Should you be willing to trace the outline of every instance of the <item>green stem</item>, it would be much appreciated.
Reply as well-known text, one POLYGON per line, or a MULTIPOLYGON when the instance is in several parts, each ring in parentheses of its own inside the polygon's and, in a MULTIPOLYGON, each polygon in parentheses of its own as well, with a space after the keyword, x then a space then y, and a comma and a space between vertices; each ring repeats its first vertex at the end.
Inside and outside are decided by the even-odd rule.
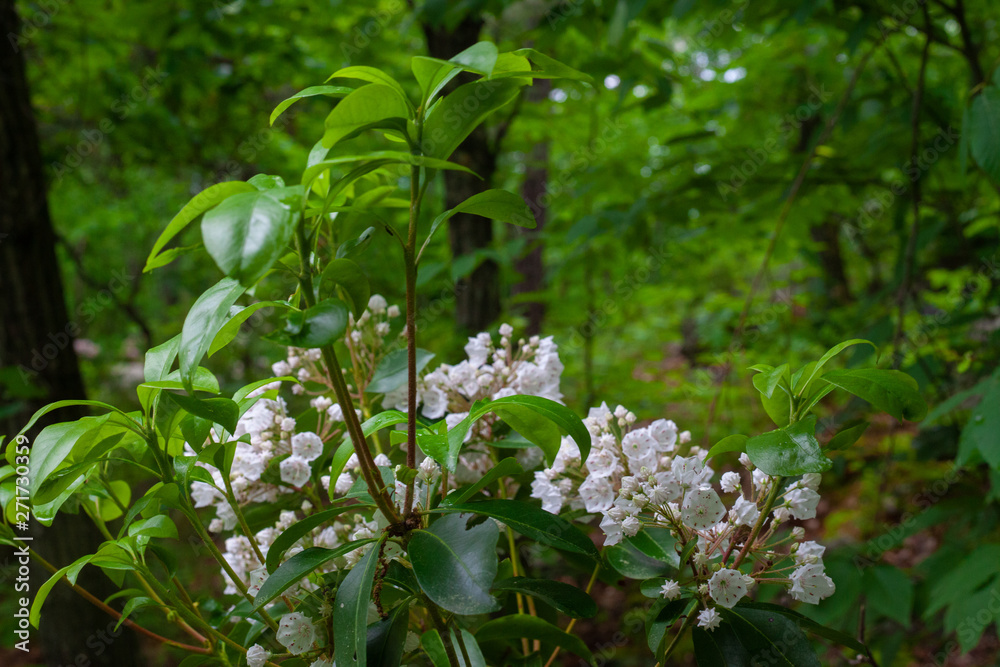
POLYGON ((441 636, 449 661, 452 667, 462 667, 458 657, 451 639, 448 627, 435 606, 430 600, 426 600, 428 612, 433 623, 441 636))
POLYGON ((775 476, 771 478, 773 484, 760 515, 742 549, 733 563, 733 569, 737 569, 741 564, 752 547, 769 515, 778 496, 783 478, 779 476, 775 476))
MULTIPOLYGON (((381 483, 381 477, 369 448, 351 398, 343 372, 332 345, 325 345, 320 348, 326 370, 343 413, 346 425, 364 478, 369 491, 379 509, 383 513, 391 525, 399 522, 399 516, 381 483)), ((299 277, 303 301, 307 308, 315 305, 311 269, 309 262, 310 246, 306 238, 304 219, 299 222, 296 231, 296 239, 300 260, 300 273, 299 277)))
POLYGON ((670 643, 665 649, 663 654, 659 660, 659 664, 666 665, 666 660, 671 654, 678 644, 680 639, 693 624, 696 618, 697 605, 692 605, 686 618, 679 631, 672 639, 670 643))

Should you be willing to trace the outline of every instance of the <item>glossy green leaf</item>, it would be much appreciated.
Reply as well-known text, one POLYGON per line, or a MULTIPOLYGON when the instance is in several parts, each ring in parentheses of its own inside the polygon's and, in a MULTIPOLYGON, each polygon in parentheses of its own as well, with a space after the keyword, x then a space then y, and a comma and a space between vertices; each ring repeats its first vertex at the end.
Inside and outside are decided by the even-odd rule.
POLYGON ((184 321, 179 348, 180 376, 185 389, 192 394, 194 388, 192 382, 195 371, 218 332, 227 320, 230 309, 246 289, 236 280, 226 277, 202 294, 193 305, 184 321))
POLYGON ((821 357, 811 369, 810 372, 801 385, 795 383, 794 390, 797 396, 803 395, 807 390, 812 381, 821 370, 826 363, 835 357, 846 348, 856 345, 870 345, 877 354, 878 348, 872 342, 864 339, 852 339, 840 343, 829 350, 821 357))
POLYGON ((439 507, 431 512, 468 512, 491 517, 499 520, 517 532, 541 543, 562 550, 584 555, 595 559, 599 557, 599 552, 589 537, 573 524, 532 504, 515 500, 495 499, 439 507))
POLYGON ((500 640, 520 643, 520 638, 537 639, 549 647, 558 647, 583 658, 589 663, 595 664, 593 655, 584 641, 575 635, 567 633, 558 627, 538 617, 525 614, 511 614, 484 623, 476 632, 476 640, 481 643, 500 640))
POLYGON ((901 371, 869 368, 831 371, 821 376, 821 380, 840 388, 867 401, 877 408, 901 420, 919 421, 927 414, 927 405, 919 391, 917 381, 901 371))
POLYGON ((371 127, 392 120, 406 121, 411 115, 409 103, 404 94, 394 87, 378 84, 370 84, 362 87, 349 94, 335 106, 326 119, 323 140, 323 147, 332 147, 342 139, 363 128, 371 127))
POLYGON ((1000 369, 997 369, 988 379, 982 388, 983 398, 971 412, 970 416, 962 431, 956 461, 960 465, 964 465, 974 460, 977 454, 994 470, 1000 470, 1000 407, 1000 369))
POLYGON ((294 226, 298 216, 296 188, 283 188, 279 190, 258 191, 234 195, 204 215, 201 225, 203 240, 207 250, 222 271, 248 288, 254 286, 285 252, 294 232, 294 226))
POLYGON ((408 630, 410 597, 389 612, 388 617, 368 627, 366 642, 366 659, 368 667, 399 667, 403 653, 408 630))
POLYGON ((39 628, 40 614, 44 603, 52 589, 64 577, 75 584, 80 571, 94 556, 90 555, 84 555, 69 565, 58 570, 38 588, 33 597, 29 613, 29 622, 33 627, 39 628))
POLYGON ((240 414, 239 406, 232 399, 220 397, 201 399, 189 396, 168 392, 167 396, 180 407, 191 414, 221 425, 230 433, 234 433, 240 414))
POLYGON ((290 314, 287 319, 285 331, 272 334, 272 338, 285 344, 303 348, 317 348, 332 344, 343 337, 347 327, 349 318, 349 307, 342 301, 335 298, 329 298, 304 311, 290 314))
POLYGON ((379 555, 382 543, 387 538, 385 534, 370 547, 357 565, 353 567, 337 590, 333 613, 334 643, 337 648, 337 662, 343 667, 365 667, 367 653, 366 634, 368 610, 371 599, 375 574, 379 567, 379 555))
POLYGON ((970 151, 977 164, 996 182, 1000 184, 1000 86, 990 85, 983 88, 980 93, 973 98, 969 111, 968 135, 970 151))
POLYGON ((150 271, 154 267, 151 265, 165 245, 202 214, 220 204, 230 197, 238 194, 254 192, 256 190, 252 185, 242 182, 223 182, 211 186, 194 197, 170 222, 154 244, 147 260, 144 272, 150 271))
POLYGON ((376 229, 373 227, 367 227, 358 237, 345 241, 338 246, 336 253, 336 258, 346 258, 356 256, 363 252, 370 244, 376 229))
POLYGON ((808 640, 796 623, 783 615, 767 611, 739 606, 731 610, 719 609, 726 621, 731 624, 736 635, 750 657, 750 665, 767 659, 771 664, 789 667, 822 667, 808 640))
POLYGON ((146 536, 158 538, 167 538, 178 539, 178 534, 177 527, 171 519, 164 514, 156 515, 144 520, 132 523, 128 528, 128 536, 146 536))
POLYGON ((767 475, 789 476, 827 471, 833 464, 822 452, 815 435, 816 416, 810 416, 793 424, 773 431, 749 438, 746 444, 746 451, 752 463, 767 475))
POLYGON ((488 115, 513 101, 521 88, 521 83, 509 81, 476 81, 459 87, 442 99, 425 120, 422 137, 423 154, 443 159, 449 157, 474 128, 482 123, 488 115), (474 109, 471 113, 466 109, 474 109))
POLYGON ((626 541, 606 548, 602 551, 607 564, 624 577, 640 580, 666 575, 675 572, 675 568, 667 563, 647 555, 631 542, 626 541))
POLYGON ((180 344, 180 335, 178 334, 160 345, 149 349, 145 354, 144 363, 144 378, 146 382, 163 380, 168 375, 177 356, 180 344))
POLYGON ((772 398, 776 389, 783 380, 787 383, 788 363, 781 366, 761 371, 753 377, 753 383, 760 393, 768 398, 772 398))
POLYGON ((395 79, 378 68, 367 66, 349 66, 336 71, 326 80, 328 81, 339 78, 354 79, 389 87, 395 91, 408 105, 412 107, 404 89, 395 79))
POLYGON ((712 458, 720 454, 730 452, 745 452, 748 436, 738 434, 734 434, 724 438, 711 447, 706 458, 712 458))
POLYGON ((312 86, 304 89, 279 103, 270 115, 269 122, 272 126, 277 118, 286 110, 301 99, 320 95, 338 97, 344 96, 354 91, 353 88, 338 86, 323 85, 319 86, 312 86))
POLYGON ((110 416, 105 415, 100 417, 85 417, 73 422, 53 424, 46 427, 38 434, 31 446, 30 459, 31 473, 28 493, 33 497, 39 490, 43 482, 62 465, 82 437, 104 425, 110 416))
POLYGON ((853 423, 840 430, 826 445, 826 450, 833 451, 845 449, 856 443, 870 425, 868 421, 861 421, 858 423, 853 423))
MULTIPOLYGON (((407 349, 399 349, 391 352, 381 361, 372 376, 371 380, 365 389, 366 393, 385 393, 396 389, 404 385, 407 381, 408 374, 407 349)), ((416 352, 416 369, 418 373, 423 370, 434 357, 434 354, 426 350, 418 348, 416 352)))
POLYGON ((654 655, 659 655, 665 637, 669 636, 667 632, 688 608, 692 607, 697 603, 688 598, 684 598, 673 600, 666 600, 657 596, 657 600, 652 604, 645 618, 645 625, 647 637, 647 644, 654 655))
POLYGON ((274 573, 286 551, 317 527, 343 514, 351 512, 357 512, 365 508, 365 505, 354 504, 349 506, 330 509, 317 512, 295 522, 274 539, 266 555, 266 568, 269 573, 274 573))
POLYGON ((866 653, 866 646, 852 636, 843 632, 821 625, 814 620, 798 612, 781 605, 751 601, 745 598, 738 604, 738 608, 744 608, 753 609, 780 614, 794 621, 802 628, 818 636, 863 654, 866 653))
POLYGON ((469 615, 493 612, 500 608, 499 602, 489 593, 496 575, 498 562, 496 548, 499 531, 494 521, 486 521, 468 528, 470 517, 454 513, 434 521, 429 528, 413 531, 408 549, 415 576, 425 594, 437 605, 456 614, 469 615))
POLYGON ((230 311, 230 316, 213 339, 207 353, 210 357, 230 343, 239 333, 241 326, 260 309, 272 307, 284 310, 291 307, 287 301, 260 301, 245 307, 233 306, 230 311))
POLYGON ((359 547, 375 541, 374 538, 349 542, 332 549, 316 547, 311 547, 297 553, 279 566, 264 582, 254 600, 253 610, 259 609, 281 594, 290 587, 330 560, 342 556, 359 547))
POLYGON ((588 594, 574 586, 557 581, 546 579, 531 579, 524 577, 512 577, 495 583, 493 587, 494 591, 516 592, 531 596, 548 604, 557 610, 574 618, 589 618, 595 616, 598 610, 595 602, 588 594))
POLYGON ((510 457, 501 460, 489 471, 473 484, 450 493, 442 502, 443 505, 451 505, 463 503, 480 491, 501 478, 520 474, 525 472, 516 458, 510 457))
POLYGON ((513 55, 526 57, 533 65, 540 68, 531 72, 532 78, 545 78, 577 80, 585 83, 592 84, 593 80, 589 75, 572 68, 542 53, 530 48, 522 48, 512 52, 513 55))

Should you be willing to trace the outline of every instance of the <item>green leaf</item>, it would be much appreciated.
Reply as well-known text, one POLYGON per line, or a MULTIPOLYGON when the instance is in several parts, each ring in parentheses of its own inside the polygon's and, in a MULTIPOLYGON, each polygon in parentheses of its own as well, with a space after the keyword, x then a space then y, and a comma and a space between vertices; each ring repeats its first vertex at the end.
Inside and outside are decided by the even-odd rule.
POLYGON ((595 664, 593 656, 581 638, 565 632, 556 626, 538 617, 525 614, 511 614, 506 616, 486 622, 476 632, 476 638, 479 643, 501 640, 519 642, 520 638, 537 639, 552 647, 559 647, 583 658, 591 664, 595 664))
POLYGON ((339 299, 329 298, 306 310, 291 314, 286 318, 286 330, 272 334, 270 338, 288 345, 304 348, 317 348, 332 344, 344 336, 349 318, 348 306, 339 299))
POLYGON ((189 224, 204 213, 223 202, 229 197, 242 193, 256 192, 252 185, 242 182, 222 182, 209 187, 194 197, 170 222, 154 244, 146 263, 143 272, 147 272, 153 268, 152 264, 162 249, 189 224))
POLYGON ((193 378, 201 360, 210 346, 212 341, 227 319, 230 309, 245 289, 237 280, 227 277, 205 292, 197 299, 184 321, 179 348, 180 375, 184 387, 189 393, 193 393, 193 378))
POLYGON ((133 523, 128 527, 128 536, 146 536, 158 538, 167 538, 178 539, 178 532, 175 524, 168 516, 161 514, 144 520, 133 523))
MULTIPOLYGON (((19 432, 18 435, 23 435, 34 426, 41 417, 53 411, 64 407, 79 406, 88 406, 101 408, 116 412, 128 419, 128 415, 112 405, 98 401, 90 400, 64 400, 48 404, 37 410, 19 432)), ((7 463, 13 463, 11 460, 7 463)))
POLYGON ((323 146, 328 148, 354 133, 369 128, 405 127, 405 120, 411 117, 409 101, 401 91, 393 87, 379 84, 370 84, 362 87, 349 94, 335 106, 325 121, 325 130, 322 140, 323 146))
POLYGON ((429 239, 440 225, 455 215, 461 213, 476 215, 530 229, 535 229, 537 223, 533 212, 520 196, 503 189, 491 189, 471 196, 459 205, 437 216, 432 223, 428 236, 429 239))
POLYGON ((149 606, 160 606, 155 601, 147 597, 140 596, 138 597, 132 597, 127 601, 119 618, 115 626, 115 632, 125 622, 134 611, 142 607, 149 606))
POLYGON ((863 654, 867 652, 866 646, 852 636, 845 633, 822 625, 798 612, 777 604, 755 602, 744 598, 736 607, 753 609, 780 614, 798 623, 800 627, 818 636, 863 654))
POLYGON ((876 408, 886 412, 900 420, 919 421, 926 415, 927 406, 918 389, 917 382, 907 374, 896 370, 872 369, 833 370, 821 376, 821 380, 840 388, 871 403, 876 408))
POLYGON ((180 342, 180 335, 178 334, 159 346, 151 348, 146 352, 144 360, 144 378, 146 382, 163 380, 169 373, 178 353, 180 342))
POLYGON ((787 380, 788 364, 784 364, 778 367, 762 371, 753 377, 753 383, 760 393, 767 398, 773 398, 775 390, 783 380, 787 380))
MULTIPOLYGON (((648 647, 655 655, 659 655, 667 632, 687 609, 694 606, 695 602, 688 598, 682 598, 670 601, 660 598, 657 591, 657 601, 652 604, 645 620, 648 647)), ((659 583, 657 588, 663 585, 659 583)))
POLYGON ((354 504, 349 506, 320 511, 295 522, 275 539, 269 548, 266 557, 266 568, 269 573, 274 573, 281 561, 282 556, 302 538, 317 527, 345 513, 352 512, 357 512, 365 508, 365 505, 354 504))
POLYGON ((570 67, 542 53, 530 48, 522 48, 512 52, 513 55, 526 57, 532 64, 540 69, 530 72, 533 78, 559 78, 579 81, 593 85, 593 79, 588 75, 570 67))
POLYGON ((948 571, 943 573, 931 586, 923 616, 929 619, 940 609, 969 597, 997 574, 996 562, 1000 562, 1000 544, 988 543, 977 546, 974 551, 960 560, 948 571))
POLYGON ((407 598, 389 613, 388 617, 368 627, 367 631, 366 648, 367 666, 372 667, 399 667, 403 653, 408 630, 409 614, 409 606, 412 598, 407 598))
POLYGON ((371 599, 375 574, 379 566, 379 556, 382 544, 386 537, 384 533, 379 540, 371 546, 361 560, 348 574, 338 589, 336 595, 333 614, 334 643, 337 648, 337 662, 343 667, 365 667, 367 647, 365 640, 366 634, 368 610, 371 599))
POLYGON ((276 119, 286 110, 300 99, 322 95, 337 97, 347 95, 355 90, 352 88, 340 86, 321 85, 308 87, 286 99, 279 104, 270 115, 269 124, 273 126, 276 119))
POLYGON ((30 457, 31 473, 29 487, 29 496, 34 497, 48 477, 62 465, 82 437, 98 429, 108 421, 109 415, 98 417, 85 417, 73 422, 53 424, 46 427, 38 434, 31 446, 30 457))
POLYGON ((321 275, 320 282, 320 297, 334 296, 334 287, 340 287, 356 319, 360 318, 362 313, 367 309, 370 293, 369 281, 358 264, 348 259, 334 259, 326 266, 321 275))
POLYGON ((296 202, 300 188, 284 188, 277 190, 258 191, 232 196, 204 215, 201 226, 205 247, 222 271, 248 288, 254 286, 284 253, 293 233, 298 214, 296 202))
POLYGON ((749 438, 746 444, 746 451, 752 463, 768 475, 789 476, 822 472, 831 468, 832 462, 822 453, 819 443, 814 436, 816 421, 815 416, 810 416, 795 423, 773 431, 749 438))
POLYGON ((518 433, 536 446, 543 452, 546 463, 551 466, 559 451, 561 443, 561 436, 559 428, 545 416, 528 407, 519 405, 494 406, 493 412, 518 433))
MULTIPOLYGON (((459 667, 486 667, 486 663, 475 637, 465 629, 460 630, 463 640, 470 655, 470 665, 467 665, 458 642, 456 633, 454 628, 449 628, 449 634, 451 643, 454 648, 458 661, 459 667)), ((421 634, 420 644, 435 667, 453 667, 450 663, 444 643, 438 630, 434 629, 421 634)))
POLYGON ((514 530, 536 541, 558 549, 590 557, 595 559, 599 558, 599 552, 590 539, 572 523, 537 506, 516 500, 495 499, 459 504, 438 508, 430 512, 467 512, 488 516, 499 520, 514 530))
POLYGON ((870 345, 878 354, 878 348, 870 341, 863 339, 851 339, 837 344, 826 352, 816 363, 812 368, 804 383, 800 386, 797 385, 793 388, 797 396, 802 396, 807 390, 811 382, 817 375, 825 364, 836 356, 846 348, 856 345, 870 345))
POLYGON ((831 451, 846 449, 856 443, 871 423, 864 421, 860 421, 850 424, 842 429, 827 443, 826 450, 831 451))
POLYGON ((373 67, 365 66, 350 66, 341 69, 333 73, 327 80, 328 81, 338 78, 343 78, 354 79, 389 87, 395 91, 407 104, 411 109, 412 106, 402 86, 392 77, 381 70, 373 67))
POLYGON ((255 598, 252 609, 256 611, 281 594, 290 587, 330 560, 344 555, 366 544, 377 541, 374 539, 366 539, 348 542, 333 549, 311 547, 297 553, 279 566, 264 582, 255 598))
POLYGON ((445 159, 449 157, 475 127, 481 124, 489 114, 513 101, 521 88, 521 83, 510 81, 476 81, 461 86, 442 99, 425 119, 422 138, 423 153, 429 156, 445 159), (471 114, 468 109, 474 110, 471 114))
POLYGON ((969 463, 977 453, 990 466, 995 470, 1000 470, 1000 411, 997 407, 1000 403, 1000 369, 997 369, 988 380, 983 390, 983 398, 972 411, 969 418, 962 431, 956 461, 960 466, 969 463))
POLYGON ((231 315, 213 339, 207 353, 210 357, 227 345, 237 336, 243 323, 259 310, 263 308, 274 307, 281 309, 292 308, 287 301, 260 301, 245 307, 235 306, 231 308, 231 315))
POLYGON ((711 458, 720 454, 728 452, 745 452, 748 437, 740 434, 736 434, 725 437, 715 444, 709 451, 706 458, 711 458))
POLYGON ((513 476, 524 472, 522 467, 516 458, 510 457, 502 460, 475 483, 451 493, 441 502, 445 505, 452 505, 462 503, 466 501, 477 493, 502 477, 513 476))
POLYGON ((531 596, 548 604, 557 610, 573 618, 589 618, 595 616, 598 610, 595 602, 588 594, 574 586, 557 581, 545 579, 531 579, 524 577, 513 577, 494 583, 493 591, 508 591, 521 593, 531 596))
POLYGON ((33 627, 38 628, 40 620, 40 614, 44 603, 52 589, 57 583, 65 577, 71 582, 75 584, 80 570, 95 556, 91 555, 86 555, 81 557, 69 565, 62 568, 57 571, 44 583, 39 588, 35 594, 29 612, 29 622, 33 627))
POLYGON ((239 406, 232 399, 221 397, 201 399, 189 396, 168 392, 170 399, 187 412, 191 414, 221 425, 230 433, 234 433, 240 414, 239 406))
POLYGON ((895 567, 887 565, 877 565, 864 571, 863 584, 867 599, 871 606, 871 610, 894 620, 907 628, 911 626, 910 618, 913 610, 914 588, 912 581, 902 571, 895 567))
MULTIPOLYGON (((391 352, 380 362, 373 375, 371 380, 365 389, 365 393, 385 393, 397 389, 407 382, 408 372, 407 356, 408 352, 406 349, 399 349, 391 352)), ((426 350, 417 348, 416 353, 416 369, 417 373, 423 370, 434 357, 434 354, 426 350)))
POLYGON ((376 230, 375 227, 369 227, 356 238, 348 240, 340 244, 337 249, 336 254, 337 259, 350 257, 358 255, 368 247, 376 230))
POLYGON ((696 659, 698 667, 751 667, 750 658, 737 637, 732 625, 728 623, 723 623, 718 627, 710 632, 694 626, 692 633, 696 659))
POLYGON ((643 580, 676 572, 674 567, 665 562, 649 556, 644 553, 632 542, 626 541, 603 549, 604 557, 609 565, 622 576, 633 579, 643 580))
POLYGON ((492 73, 498 57, 498 50, 495 44, 485 41, 480 41, 449 59, 449 62, 459 65, 465 70, 489 77, 492 73))
POLYGON ((745 664, 756 664, 767 659, 768 664, 792 667, 822 667, 808 640, 796 623, 781 614, 739 606, 731 610, 719 609, 724 619, 730 623, 740 643, 746 650, 751 660, 745 664))
POLYGON ((1000 182, 1000 87, 991 85, 985 87, 972 101, 969 111, 969 142, 972 156, 983 170, 996 182, 1000 182))
POLYGON ((462 615, 488 613, 499 609, 500 605, 489 592, 496 575, 498 562, 496 548, 499 531, 494 521, 486 521, 468 528, 469 517, 458 514, 441 517, 428 528, 412 532, 408 549, 414 573, 421 588, 431 601, 449 611, 462 615))
POLYGON ((635 535, 631 537, 626 537, 625 541, 635 547, 644 554, 660 562, 668 564, 676 568, 680 565, 679 556, 676 548, 677 542, 668 529, 655 526, 646 526, 635 535))

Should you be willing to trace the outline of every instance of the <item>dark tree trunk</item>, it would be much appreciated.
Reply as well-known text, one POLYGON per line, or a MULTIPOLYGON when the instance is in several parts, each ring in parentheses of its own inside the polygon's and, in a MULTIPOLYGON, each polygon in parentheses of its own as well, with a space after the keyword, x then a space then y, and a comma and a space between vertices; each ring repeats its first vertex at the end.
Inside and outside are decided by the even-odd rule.
MULTIPOLYGON (((499 316, 501 311, 499 280, 499 267, 493 259, 486 259, 467 277, 459 280, 455 287, 457 325, 461 329, 473 332, 485 331, 499 316)), ((483 179, 453 170, 444 171, 446 191, 445 208, 452 208, 471 196, 488 189, 496 166, 496 156, 491 147, 485 127, 477 127, 451 156, 450 160, 468 167, 483 179)), ((468 16, 452 32, 443 27, 424 25, 430 56, 447 59, 478 42, 483 24, 479 16, 468 16)), ((449 222, 449 236, 453 257, 457 258, 490 247, 493 239, 492 222, 479 216, 458 213, 449 222)))
MULTIPOLYGON (((534 230, 516 227, 517 233, 527 240, 524 254, 516 260, 514 267, 522 279, 511 287, 512 295, 537 292, 544 288, 545 283, 542 232, 547 216, 547 193, 549 141, 547 135, 535 144, 529 157, 522 194, 536 217, 537 225, 534 230)), ((524 313, 527 319, 526 333, 530 336, 541 333, 546 307, 544 302, 531 300, 518 305, 518 310, 524 313)), ((544 104, 551 90, 551 80, 539 79, 528 91, 526 101, 544 104)))
MULTIPOLYGON (((84 398, 84 388, 72 343, 79 326, 69 320, 55 249, 55 237, 47 206, 44 170, 28 89, 21 43, 6 38, 20 34, 20 23, 12 0, 0 0, 0 34, 6 39, 0 50, 0 294, 0 368, 6 369, 5 382, 0 384, 4 404, 15 408, 2 416, 2 432, 10 436, 18 432, 33 411, 49 401, 84 398)), ((46 602, 40 630, 30 643, 31 654, 37 661, 42 655, 48 665, 84 664, 121 667, 134 666, 137 644, 130 631, 113 638, 107 631, 114 620, 60 584, 46 602)), ((93 525, 77 516, 62 516, 47 530, 33 522, 34 548, 58 568, 94 551, 102 540, 93 525)), ((102 599, 111 592, 109 579, 96 568, 85 568, 77 582, 102 599)), ((81 417, 85 412, 68 407, 42 420, 28 435, 31 441, 45 423, 81 417)), ((31 590, 36 592, 50 574, 39 568, 31 572, 31 590)))
POLYGON ((842 305, 851 301, 852 297, 840 246, 840 227, 835 220, 829 219, 820 224, 810 228, 812 239, 819 244, 818 259, 822 274, 822 279, 827 287, 827 295, 833 304, 842 305))

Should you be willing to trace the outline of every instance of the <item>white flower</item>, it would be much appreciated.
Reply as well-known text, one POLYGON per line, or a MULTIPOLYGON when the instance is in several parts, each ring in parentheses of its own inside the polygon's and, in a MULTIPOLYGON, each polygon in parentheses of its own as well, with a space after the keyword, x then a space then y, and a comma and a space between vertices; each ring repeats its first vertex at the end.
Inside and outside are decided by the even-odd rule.
POLYGON ((281 462, 281 481, 296 487, 300 487, 309 481, 309 475, 311 471, 309 468, 309 462, 300 456, 293 455, 281 462))
POLYGON ((786 504, 792 517, 801 520, 814 518, 820 497, 816 491, 808 488, 796 488, 786 493, 785 498, 786 504))
POLYGON ((387 316, 390 318, 395 318, 400 316, 400 308, 396 305, 390 305, 387 310, 387 316))
POLYGON ((344 414, 342 409, 339 403, 335 403, 327 409, 327 415, 329 419, 333 422, 344 422, 344 414))
POLYGON ((660 595, 665 598, 671 600, 672 600, 680 596, 681 590, 678 582, 671 580, 666 580, 660 589, 660 595))
POLYGON ((318 396, 310 401, 310 405, 317 410, 317 412, 321 413, 325 411, 332 406, 333 402, 332 400, 325 396, 318 396))
POLYGON ((792 584, 789 590, 794 599, 812 604, 816 604, 821 600, 833 594, 836 590, 834 582, 825 573, 822 563, 813 563, 803 565, 795 570, 790 577, 792 584))
POLYGON ((745 452, 739 456, 739 461, 745 468, 749 470, 753 470, 753 465, 748 456, 745 452))
POLYGON ((617 471, 620 464, 617 456, 611 451, 602 447, 593 447, 589 453, 586 464, 588 469, 593 477, 610 477, 617 471))
POLYGON ((513 328, 510 324, 504 323, 500 325, 499 331, 500 335, 504 337, 510 337, 513 333, 513 328))
POLYGON ((310 664, 310 667, 334 667, 335 663, 331 659, 323 658, 322 657, 317 659, 310 664))
POLYGON ((821 563, 822 556, 825 553, 826 547, 814 541, 806 541, 795 546, 793 550, 793 555, 796 565, 821 563))
POLYGON ((740 488, 741 482, 740 475, 735 472, 727 472, 722 475, 720 486, 725 493, 732 493, 738 491, 740 488))
POLYGON ((674 450, 678 437, 677 425, 672 420, 658 419, 651 423, 647 428, 650 434, 657 443, 657 451, 664 453, 668 453, 674 450))
POLYGON ((631 537, 637 534, 642 526, 641 521, 635 516, 627 516, 622 522, 622 532, 627 536, 631 537))
POLYGON ((379 314, 385 311, 387 307, 387 301, 382 295, 375 294, 370 297, 368 304, 368 310, 375 314, 379 314))
POLYGON ((322 455, 323 449, 323 442, 319 436, 312 432, 302 432, 294 435, 291 440, 292 451, 293 455, 301 458, 308 462, 310 462, 322 455))
POLYGON ((531 496, 542 500, 542 506, 545 511, 556 514, 561 510, 563 502, 563 497, 559 488, 553 484, 551 479, 546 475, 544 471, 537 471, 531 486, 532 490, 531 496))
POLYGON ((265 663, 269 658, 271 654, 258 644, 254 644, 247 651, 246 655, 248 667, 263 667, 265 663))
POLYGON ((383 452, 375 456, 374 461, 375 465, 379 467, 391 467, 392 465, 391 461, 383 452))
POLYGON ((689 492, 686 496, 682 508, 682 519, 684 524, 693 528, 703 530, 711 527, 722 519, 726 512, 725 507, 715 491, 709 487, 702 487, 689 492))
POLYGON ((637 429, 626 434, 622 440, 622 450, 628 460, 630 471, 634 474, 638 474, 643 467, 653 471, 657 466, 658 459, 657 442, 650 434, 648 429, 637 429))
POLYGON ((282 617, 275 638, 294 655, 298 655, 310 649, 315 641, 315 630, 312 620, 303 614, 295 612, 282 617))
POLYGON ((418 465, 419 471, 418 476, 424 481, 431 485, 440 476, 441 468, 434 459, 427 457, 418 465))
POLYGON ((754 502, 746 500, 743 496, 739 496, 730 512, 730 516, 735 520, 736 525, 753 526, 760 516, 760 512, 757 506, 754 502))
POLYGON ((342 472, 338 477, 335 483, 334 490, 335 493, 341 495, 348 493, 353 486, 354 479, 349 472, 342 472))
POLYGON ((448 396, 440 387, 434 386, 430 386, 425 389, 422 396, 423 400, 422 414, 429 419, 438 420, 446 414, 448 406, 448 396))
POLYGON ((605 512, 599 527, 605 532, 605 539, 604 546, 611 546, 621 542, 623 535, 622 527, 621 523, 613 518, 609 512, 605 512))
POLYGON ((612 506, 614 500, 615 492, 611 482, 607 478, 601 477, 590 476, 579 487, 579 494, 584 503, 587 512, 593 513, 602 512, 608 509, 612 506))
POLYGON ((801 487, 810 489, 814 491, 817 491, 821 481, 822 475, 818 473, 805 473, 797 484, 801 487))
POLYGON ((793 540, 800 541, 804 539, 806 533, 804 527, 799 526, 792 529, 791 534, 793 540))
POLYGON ((720 605, 730 609, 734 607, 738 601, 747 594, 747 584, 742 573, 734 569, 723 568, 714 573, 709 582, 709 592, 713 600, 720 605))
POLYGON ((248 593, 251 595, 256 596, 259 591, 268 577, 268 573, 266 567, 262 566, 249 573, 249 580, 248 593))
POLYGON ((711 631, 718 627, 721 622, 721 617, 715 609, 705 609, 698 613, 698 626, 706 630, 711 631))

